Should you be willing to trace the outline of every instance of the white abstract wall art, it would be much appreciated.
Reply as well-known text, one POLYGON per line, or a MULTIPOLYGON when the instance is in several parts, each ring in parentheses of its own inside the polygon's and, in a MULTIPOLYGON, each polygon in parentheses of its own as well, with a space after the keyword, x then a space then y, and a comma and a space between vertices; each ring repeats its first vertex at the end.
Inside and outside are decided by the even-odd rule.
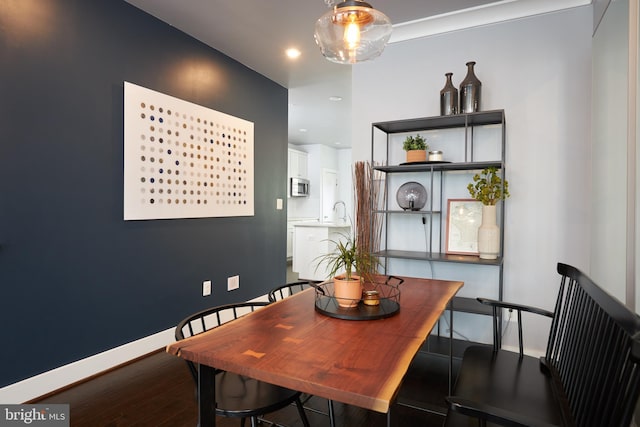
POLYGON ((124 220, 249 216, 254 216, 254 123, 139 86, 124 81, 124 220))

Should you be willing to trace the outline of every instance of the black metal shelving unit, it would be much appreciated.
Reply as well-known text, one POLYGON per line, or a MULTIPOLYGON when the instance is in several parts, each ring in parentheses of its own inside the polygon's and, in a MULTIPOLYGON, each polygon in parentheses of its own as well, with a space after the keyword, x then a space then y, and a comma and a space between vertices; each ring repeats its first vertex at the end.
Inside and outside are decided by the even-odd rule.
MULTIPOLYGON (((402 259, 438 263, 457 263, 463 265, 479 265, 490 266, 498 269, 498 299, 503 300, 503 260, 504 238, 504 203, 500 203, 501 252, 496 260, 485 260, 473 255, 454 255, 445 253, 443 223, 445 195, 443 191, 443 185, 449 173, 463 171, 474 172, 493 166, 500 169, 505 178, 505 115, 503 109, 481 112, 448 116, 428 117, 372 123, 371 140, 371 157, 376 173, 383 175, 387 185, 391 175, 412 173, 427 174, 432 188, 428 192, 429 202, 426 210, 414 211, 404 211, 390 207, 391 194, 386 194, 384 207, 374 207, 373 214, 382 215, 386 224, 395 216, 410 215, 421 215, 429 218, 429 247, 424 251, 405 250, 401 247, 388 247, 388 226, 382 239, 383 249, 377 254, 383 262, 386 271, 389 259, 402 259), (443 130, 446 129, 461 129, 460 142, 465 161, 445 162, 425 162, 413 164, 388 164, 391 147, 391 139, 395 134, 443 130), (499 146, 500 158, 488 161, 475 161, 474 133, 477 127, 495 125, 501 127, 501 141, 496 141, 499 146), (376 136, 381 132, 386 135, 386 145, 382 156, 376 158, 376 136), (439 200, 434 204, 434 182, 439 182, 439 200), (439 217, 437 229, 433 229, 434 217, 439 217), (384 159, 381 164, 375 161, 381 157, 384 159), (431 244, 435 241, 439 242, 436 248, 431 244)), ((455 297, 452 304, 452 311, 491 316, 492 311, 472 298, 455 297)), ((438 352, 450 347, 448 337, 434 336, 429 339, 424 348, 428 351, 438 352)), ((454 357, 458 357, 469 343, 459 340, 453 340, 454 357)), ((395 270, 393 274, 402 274, 395 270)))

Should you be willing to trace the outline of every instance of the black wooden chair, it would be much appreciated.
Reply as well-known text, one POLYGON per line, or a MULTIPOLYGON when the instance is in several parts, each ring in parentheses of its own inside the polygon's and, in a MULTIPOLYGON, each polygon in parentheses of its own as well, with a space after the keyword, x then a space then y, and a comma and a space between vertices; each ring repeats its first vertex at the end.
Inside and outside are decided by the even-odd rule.
MULTIPOLYGON (((312 287, 316 289, 316 291, 324 293, 322 289, 315 286, 321 282, 313 281, 303 281, 290 282, 276 287, 270 290, 268 294, 268 298, 270 302, 275 302, 312 287)), ((333 401, 328 399, 328 414, 309 407, 304 407, 308 410, 320 413, 329 417, 331 427, 335 427, 335 419, 333 401)), ((313 396, 308 396, 303 402, 305 403, 313 396)))
MULTIPOLYGON (((301 393, 293 390, 277 386, 240 375, 216 369, 215 388, 216 414, 225 417, 236 417, 241 418, 241 426, 244 426, 246 417, 250 419, 252 427, 256 427, 261 416, 278 410, 295 403, 304 426, 310 427, 300 399, 301 393)), ((266 302, 247 302, 213 307, 191 315, 180 322, 176 327, 175 336, 176 340, 181 340, 209 330, 270 304, 266 302)), ((193 363, 186 361, 197 386, 198 382, 197 366, 193 363)))
POLYGON ((557 267, 561 282, 554 312, 516 304, 484 299, 478 300, 493 307, 494 321, 494 346, 471 346, 465 351, 453 395, 448 397, 449 407, 444 427, 477 425, 534 426, 629 426, 640 392, 640 317, 609 295, 576 268, 559 263, 557 267), (523 354, 521 316, 522 311, 552 317, 546 355, 539 359, 523 354), (518 314, 519 353, 501 350, 498 331, 499 313, 502 309, 516 310, 518 314))
POLYGON ((268 294, 268 298, 270 302, 275 302, 302 291, 311 287, 316 288, 316 284, 320 282, 312 281, 305 281, 304 280, 300 281, 290 282, 283 285, 278 286, 270 290, 268 294))

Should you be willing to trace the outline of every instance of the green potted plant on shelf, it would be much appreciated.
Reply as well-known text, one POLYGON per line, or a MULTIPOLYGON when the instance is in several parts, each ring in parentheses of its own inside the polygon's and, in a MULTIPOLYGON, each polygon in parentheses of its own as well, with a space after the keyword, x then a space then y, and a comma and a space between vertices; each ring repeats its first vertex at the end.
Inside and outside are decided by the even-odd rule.
POLYGON ((415 136, 407 136, 403 143, 403 148, 406 152, 406 160, 408 163, 426 161, 426 154, 429 147, 426 142, 425 138, 418 134, 415 136))
POLYGON ((333 251, 316 258, 316 272, 322 265, 328 271, 328 277, 332 277, 334 282, 334 296, 340 307, 349 308, 357 306, 362 296, 362 282, 370 275, 375 273, 379 264, 379 259, 366 250, 364 250, 358 246, 355 238, 349 235, 343 234, 341 239, 333 240, 329 240, 330 244, 334 245, 333 251))
POLYGON ((471 196, 482 203, 482 221, 478 231, 478 251, 480 259, 496 259, 500 251, 500 229, 497 225, 496 216, 496 206, 499 201, 509 197, 508 181, 501 178, 496 167, 490 167, 485 169, 479 174, 473 175, 473 182, 468 184, 467 188, 471 196))
POLYGON ((498 201, 508 198, 510 196, 508 188, 508 181, 502 180, 498 174, 498 171, 496 167, 490 167, 485 169, 479 174, 475 174, 473 177, 473 183, 469 183, 467 188, 471 196, 485 205, 496 205, 498 201))

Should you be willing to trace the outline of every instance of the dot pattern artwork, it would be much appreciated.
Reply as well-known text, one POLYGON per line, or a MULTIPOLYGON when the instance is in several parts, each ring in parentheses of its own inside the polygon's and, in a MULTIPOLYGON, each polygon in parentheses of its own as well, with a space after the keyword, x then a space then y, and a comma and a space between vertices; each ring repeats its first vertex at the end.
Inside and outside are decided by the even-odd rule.
POLYGON ((254 123, 129 83, 124 81, 124 220, 243 216, 254 216, 254 123))

